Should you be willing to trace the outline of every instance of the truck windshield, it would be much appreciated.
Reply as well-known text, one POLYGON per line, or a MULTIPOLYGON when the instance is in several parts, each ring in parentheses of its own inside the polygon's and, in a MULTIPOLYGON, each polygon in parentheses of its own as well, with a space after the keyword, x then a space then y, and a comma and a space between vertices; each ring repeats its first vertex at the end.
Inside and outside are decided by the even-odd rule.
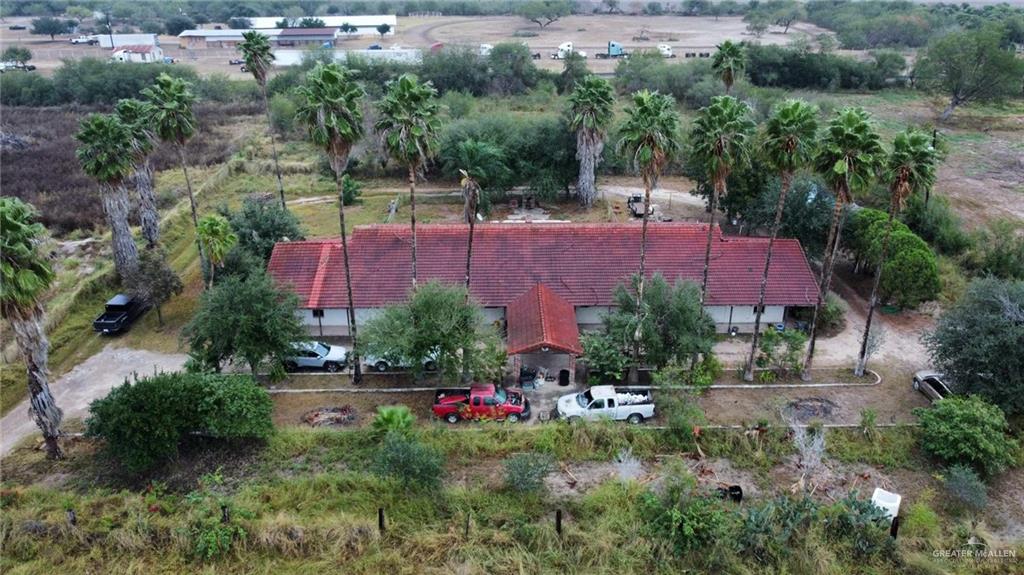
POLYGON ((493 396, 495 400, 497 405, 506 403, 507 397, 505 390, 500 388, 496 388, 493 396))
POLYGON ((315 346, 315 350, 319 356, 323 357, 327 355, 330 351, 330 346, 318 342, 315 346))
POLYGON ((585 392, 578 394, 576 398, 578 403, 581 408, 587 408, 593 400, 593 397, 589 390, 585 391, 585 392))

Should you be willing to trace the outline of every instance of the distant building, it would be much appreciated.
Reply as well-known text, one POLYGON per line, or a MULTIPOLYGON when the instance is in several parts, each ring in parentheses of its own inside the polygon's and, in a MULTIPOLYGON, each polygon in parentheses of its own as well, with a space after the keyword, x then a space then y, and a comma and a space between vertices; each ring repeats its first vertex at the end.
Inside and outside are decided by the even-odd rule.
POLYGON ((278 46, 287 46, 332 45, 340 32, 338 28, 289 28, 285 29, 281 29, 274 40, 278 46))
MULTIPOLYGON (((395 34, 397 27, 397 17, 393 15, 363 15, 361 16, 322 16, 312 17, 323 21, 326 27, 339 28, 346 23, 355 28, 351 35, 378 35, 376 28, 381 24, 386 24, 390 26, 389 36, 395 34)), ((279 22, 283 20, 288 20, 291 27, 295 27, 304 18, 287 18, 283 17, 253 17, 247 18, 252 28, 261 30, 276 29, 279 22)))
POLYGON ((150 45, 155 46, 159 46, 159 39, 157 34, 96 34, 92 36, 98 41, 100 47, 108 49, 129 46, 150 45))
POLYGON ((143 63, 162 63, 164 60, 164 55, 162 50, 159 46, 151 45, 130 45, 128 46, 122 46, 114 49, 111 55, 111 60, 118 62, 143 63))
MULTIPOLYGON (((244 29, 196 29, 182 31, 178 36, 179 48, 184 49, 229 48, 233 48, 243 41, 243 33, 251 31, 244 29)), ((269 37, 272 44, 281 30, 271 29, 273 30, 259 30, 259 32, 269 37)))

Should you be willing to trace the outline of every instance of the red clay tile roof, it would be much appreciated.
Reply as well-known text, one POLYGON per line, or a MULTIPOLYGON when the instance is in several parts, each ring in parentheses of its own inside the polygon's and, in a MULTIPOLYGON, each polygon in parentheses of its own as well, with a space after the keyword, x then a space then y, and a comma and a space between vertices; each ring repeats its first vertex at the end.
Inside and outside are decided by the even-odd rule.
MULTIPOLYGON (((543 283, 574 306, 610 306, 614 288, 638 270, 641 227, 638 223, 606 224, 528 223, 520 224, 478 224, 475 229, 471 287, 472 294, 484 307, 504 307, 538 283, 543 283)), ((403 301, 411 285, 411 237, 408 225, 391 224, 356 227, 349 242, 355 304, 359 308, 378 307, 403 301)), ((277 243, 268 266, 269 273, 282 285, 290 285, 306 308, 347 308, 343 265, 339 239, 277 243)), ((754 305, 757 301, 768 238, 725 237, 715 228, 707 305, 754 305)), ((650 223, 648 232, 647 263, 648 275, 658 272, 670 280, 701 282, 707 226, 697 223, 650 223)), ((417 226, 420 282, 436 279, 452 283, 463 283, 468 226, 461 224, 429 224, 417 226)), ((778 239, 775 246, 766 297, 767 305, 809 306, 815 304, 816 282, 797 239, 778 239)))
POLYGON ((507 349, 509 354, 529 353, 546 348, 582 356, 583 351, 579 339, 579 331, 573 306, 544 284, 538 284, 508 304, 506 312, 507 324, 507 349))

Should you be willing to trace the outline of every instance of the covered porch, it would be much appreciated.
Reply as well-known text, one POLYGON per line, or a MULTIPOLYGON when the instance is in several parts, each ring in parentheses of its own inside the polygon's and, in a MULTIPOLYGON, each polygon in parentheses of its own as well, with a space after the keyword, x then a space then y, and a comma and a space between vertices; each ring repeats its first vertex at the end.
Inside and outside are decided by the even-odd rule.
POLYGON ((574 306, 545 285, 539 283, 509 304, 506 310, 507 342, 507 352, 511 360, 511 372, 517 384, 530 388, 536 379, 554 379, 561 386, 575 385, 576 361, 583 352, 579 337, 579 331, 574 306))

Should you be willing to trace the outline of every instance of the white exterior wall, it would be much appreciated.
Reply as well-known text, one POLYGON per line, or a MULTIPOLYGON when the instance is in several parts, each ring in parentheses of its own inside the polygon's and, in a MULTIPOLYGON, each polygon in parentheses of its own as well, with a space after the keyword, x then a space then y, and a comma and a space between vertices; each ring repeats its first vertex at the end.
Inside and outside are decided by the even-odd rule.
MULTIPOLYGON (((721 333, 729 332, 730 327, 736 327, 740 333, 752 333, 756 315, 753 306, 707 306, 706 310, 715 322, 717 331, 721 333)), ((783 322, 785 311, 785 306, 766 306, 761 319, 762 327, 783 322)))
POLYGON ((577 324, 584 330, 591 330, 596 329, 602 325, 604 316, 611 312, 611 306, 580 306, 575 308, 575 312, 577 324))
MULTIPOLYGON (((347 61, 348 54, 352 54, 359 58, 367 60, 383 60, 404 63, 416 64, 422 61, 422 51, 417 49, 352 50, 334 49, 333 54, 334 60, 343 63, 347 61)), ((310 53, 310 50, 294 49, 277 49, 273 51, 275 58, 273 65, 283 67, 300 65, 306 55, 310 53)))
MULTIPOLYGON (((390 36, 395 35, 398 23, 396 15, 369 15, 331 16, 326 15, 322 16, 310 16, 324 21, 325 27, 339 27, 346 22, 357 29, 352 36, 360 36, 371 35, 380 36, 376 30, 377 26, 383 23, 388 24, 391 28, 387 35, 390 36)), ((250 22, 253 29, 275 29, 278 22, 285 17, 251 17, 247 18, 250 22)), ((297 22, 303 19, 299 17, 290 19, 297 22)))

